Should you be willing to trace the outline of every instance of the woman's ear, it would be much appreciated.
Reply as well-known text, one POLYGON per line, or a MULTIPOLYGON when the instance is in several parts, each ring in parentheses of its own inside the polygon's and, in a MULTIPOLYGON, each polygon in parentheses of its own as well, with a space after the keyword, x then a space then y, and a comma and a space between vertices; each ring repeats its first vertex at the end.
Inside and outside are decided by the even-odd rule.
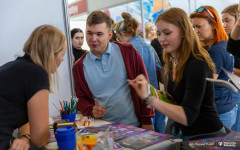
POLYGON ((126 37, 126 33, 124 32, 122 32, 121 31, 120 36, 125 37, 126 37))
POLYGON ((109 41, 112 37, 113 33, 112 30, 110 33, 109 31, 108 39, 109 41))

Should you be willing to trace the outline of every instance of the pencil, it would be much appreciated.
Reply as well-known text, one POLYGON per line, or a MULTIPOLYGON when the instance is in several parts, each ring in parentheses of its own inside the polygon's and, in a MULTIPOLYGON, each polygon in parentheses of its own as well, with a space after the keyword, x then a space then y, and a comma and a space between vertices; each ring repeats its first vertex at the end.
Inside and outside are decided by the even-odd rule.
POLYGON ((58 108, 54 102, 53 103, 54 105, 57 110, 61 113, 61 112, 58 108))
POLYGON ((65 110, 64 109, 61 101, 59 99, 60 103, 60 104, 62 108, 62 113, 65 114, 65 110))

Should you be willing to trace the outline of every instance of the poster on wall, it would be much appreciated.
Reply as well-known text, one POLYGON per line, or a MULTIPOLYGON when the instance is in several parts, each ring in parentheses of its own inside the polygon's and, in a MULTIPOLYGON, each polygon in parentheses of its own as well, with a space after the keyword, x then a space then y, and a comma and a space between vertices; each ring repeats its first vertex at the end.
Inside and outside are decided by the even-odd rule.
MULTIPOLYGON (((144 23, 154 23, 157 17, 163 10, 171 7, 169 0, 143 0, 143 9, 144 23)), ((104 12, 108 13, 112 19, 116 22, 123 20, 121 16, 121 12, 128 12, 135 18, 140 22, 141 22, 141 8, 140 1, 135 1, 137 2, 134 2, 123 5, 108 9, 104 10, 104 12)))

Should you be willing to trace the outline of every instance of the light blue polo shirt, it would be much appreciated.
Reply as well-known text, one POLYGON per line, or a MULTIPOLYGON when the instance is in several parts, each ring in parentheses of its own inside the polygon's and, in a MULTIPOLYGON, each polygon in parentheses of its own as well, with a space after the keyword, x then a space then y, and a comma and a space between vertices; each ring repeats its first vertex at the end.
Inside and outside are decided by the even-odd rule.
POLYGON ((108 46, 107 51, 103 54, 101 58, 96 56, 90 51, 86 56, 83 62, 83 67, 84 73, 88 86, 94 97, 98 99, 99 104, 106 107, 106 116, 102 117, 101 119, 107 120, 115 122, 119 122, 125 124, 136 126, 140 125, 137 118, 135 114, 133 102, 131 96, 130 89, 127 80, 127 74, 125 66, 119 46, 117 44, 108 42, 108 46))

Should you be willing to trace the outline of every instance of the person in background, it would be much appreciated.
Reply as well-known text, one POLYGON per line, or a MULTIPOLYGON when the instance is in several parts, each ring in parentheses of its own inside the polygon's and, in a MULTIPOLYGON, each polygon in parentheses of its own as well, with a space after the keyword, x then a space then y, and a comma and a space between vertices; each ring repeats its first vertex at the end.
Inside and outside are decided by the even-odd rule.
POLYGON ((115 28, 117 24, 117 22, 116 24, 112 18, 111 19, 111 24, 112 36, 110 40, 108 41, 113 42, 117 41, 117 37, 115 32, 115 28))
POLYGON ((116 42, 117 41, 117 37, 116 33, 115 28, 117 24, 118 23, 115 23, 111 25, 111 29, 113 33, 112 38, 111 37, 110 42, 116 42))
MULTIPOLYGON (((138 21, 134 18, 128 13, 126 12, 121 13, 124 20, 123 20, 118 23, 116 27, 116 33, 119 41, 122 42, 132 43, 133 47, 139 52, 143 59, 148 75, 151 84, 157 89, 159 89, 158 86, 158 82, 157 78, 156 69, 158 70, 160 69, 160 65, 156 58, 155 57, 154 53, 156 53, 154 49, 148 44, 138 35, 137 34, 138 27, 139 25, 138 21)), ((155 115, 154 122, 154 127, 155 131, 163 133, 165 132, 165 116, 155 111, 156 117, 155 115)))
POLYGON ((31 144, 39 148, 44 146, 48 141, 50 135, 49 132, 49 106, 48 108, 49 92, 53 91, 53 87, 52 83, 57 83, 57 67, 60 65, 67 48, 67 46, 64 34, 58 29, 50 25, 43 25, 36 28, 32 33, 24 45, 23 51, 25 52, 24 56, 19 57, 15 60, 5 64, 0 67, 0 113, 0 149, 4 150, 8 149, 12 150, 17 149, 28 150, 30 145, 31 144), (14 140, 11 145, 9 144, 11 140, 13 132, 15 128, 19 128, 19 138, 14 140))
POLYGON ((141 26, 139 26, 137 32, 137 36, 138 34, 141 38, 145 38, 143 36, 143 32, 141 26))
POLYGON ((173 125, 172 132, 173 135, 179 138, 186 139, 194 135, 210 133, 226 133, 223 125, 218 116, 214 102, 214 90, 213 83, 207 82, 205 78, 212 78, 215 71, 215 67, 214 64, 206 50, 201 47, 200 42, 195 32, 194 32, 188 16, 181 8, 170 8, 159 15, 156 20, 157 32, 158 39, 164 50, 164 60, 169 74, 168 91, 169 92, 177 104, 170 104, 160 100, 148 94, 148 83, 144 75, 140 75, 129 83, 133 87, 144 102, 175 121, 173 125))
POLYGON ((164 66, 165 62, 164 64, 163 55, 163 49, 161 45, 158 40, 158 38, 154 38, 151 42, 151 45, 155 50, 161 62, 162 66, 164 66))
MULTIPOLYGON (((238 4, 233 4, 235 5, 231 5, 227 7, 223 10, 221 14, 222 14, 222 20, 224 28, 227 34, 230 36, 230 34, 233 28, 239 17, 238 10, 238 4)), ((234 64, 234 74, 238 75, 239 77, 240 75, 240 59, 237 57, 233 58, 235 59, 234 64)))
POLYGON ((84 35, 83 31, 79 28, 75 28, 71 30, 71 35, 72 47, 74 59, 75 61, 73 62, 76 62, 83 54, 87 52, 87 50, 82 49, 83 44, 84 40, 84 35))
MULTIPOLYGON (((234 28, 233 28, 227 44, 227 51, 234 55, 235 56, 240 57, 240 16, 235 24, 234 28)), ((240 14, 240 11, 238 11, 239 12, 240 14)), ((238 9, 240 9, 239 7, 238 9)))
MULTIPOLYGON (((223 10, 221 14, 222 14, 222 20, 224 28, 227 34, 230 36, 230 34, 239 17, 238 8, 238 4, 234 4, 227 7, 223 10)), ((236 56, 234 58, 234 74, 240 76, 240 58, 236 56)), ((236 123, 233 125, 232 130, 240 132, 240 109, 238 108, 237 116, 236 119, 236 123)), ((240 106, 240 94, 236 93, 234 93, 233 96, 236 101, 237 105, 240 106)))
POLYGON ((235 4, 231 5, 227 7, 221 12, 222 16, 222 20, 224 28, 227 34, 230 35, 231 32, 233 28, 239 17, 238 10, 238 4, 235 4))
POLYGON ((150 82, 157 90, 158 88, 158 83, 156 73, 156 66, 158 70, 159 68, 160 70, 160 66, 156 59, 155 58, 154 54, 155 50, 148 44, 138 35, 137 34, 138 27, 139 25, 138 21, 134 18, 128 13, 123 11, 122 16, 124 20, 120 21, 116 26, 116 33, 119 41, 122 42, 128 43, 132 43, 133 47, 139 52, 143 59, 148 75, 150 82))
POLYGON ((114 122, 119 122, 125 124, 141 127, 145 129, 153 129, 151 118, 155 116, 152 108, 148 108, 146 104, 140 103, 140 99, 136 92, 128 85, 127 79, 134 79, 137 75, 142 74, 148 76, 142 59, 139 53, 135 50, 131 44, 125 43, 113 43, 109 42, 112 36, 110 17, 105 13, 101 11, 93 11, 88 17, 86 23, 86 39, 91 52, 84 54, 74 65, 73 70, 75 82, 75 86, 76 94, 79 100, 78 103, 78 109, 84 116, 91 116, 114 122))
MULTIPOLYGON (((207 50, 216 66, 216 73, 213 75, 215 79, 219 79, 228 81, 229 79, 225 73, 223 72, 222 67, 229 71, 229 72, 233 72, 234 62, 234 57, 226 51, 228 36, 224 29, 219 15, 215 8, 211 6, 201 6, 193 12, 190 16, 193 26, 194 30, 197 34, 201 42, 202 46, 204 46, 207 50)), ((215 102, 218 113, 221 120, 228 128, 232 128, 232 127, 236 120, 237 110, 236 102, 234 98, 234 92, 226 88, 214 84, 215 96, 215 102)))
POLYGON ((156 34, 156 28, 154 24, 148 23, 146 24, 145 25, 145 34, 146 36, 145 35, 146 38, 145 40, 149 45, 153 39, 157 37, 156 34))

